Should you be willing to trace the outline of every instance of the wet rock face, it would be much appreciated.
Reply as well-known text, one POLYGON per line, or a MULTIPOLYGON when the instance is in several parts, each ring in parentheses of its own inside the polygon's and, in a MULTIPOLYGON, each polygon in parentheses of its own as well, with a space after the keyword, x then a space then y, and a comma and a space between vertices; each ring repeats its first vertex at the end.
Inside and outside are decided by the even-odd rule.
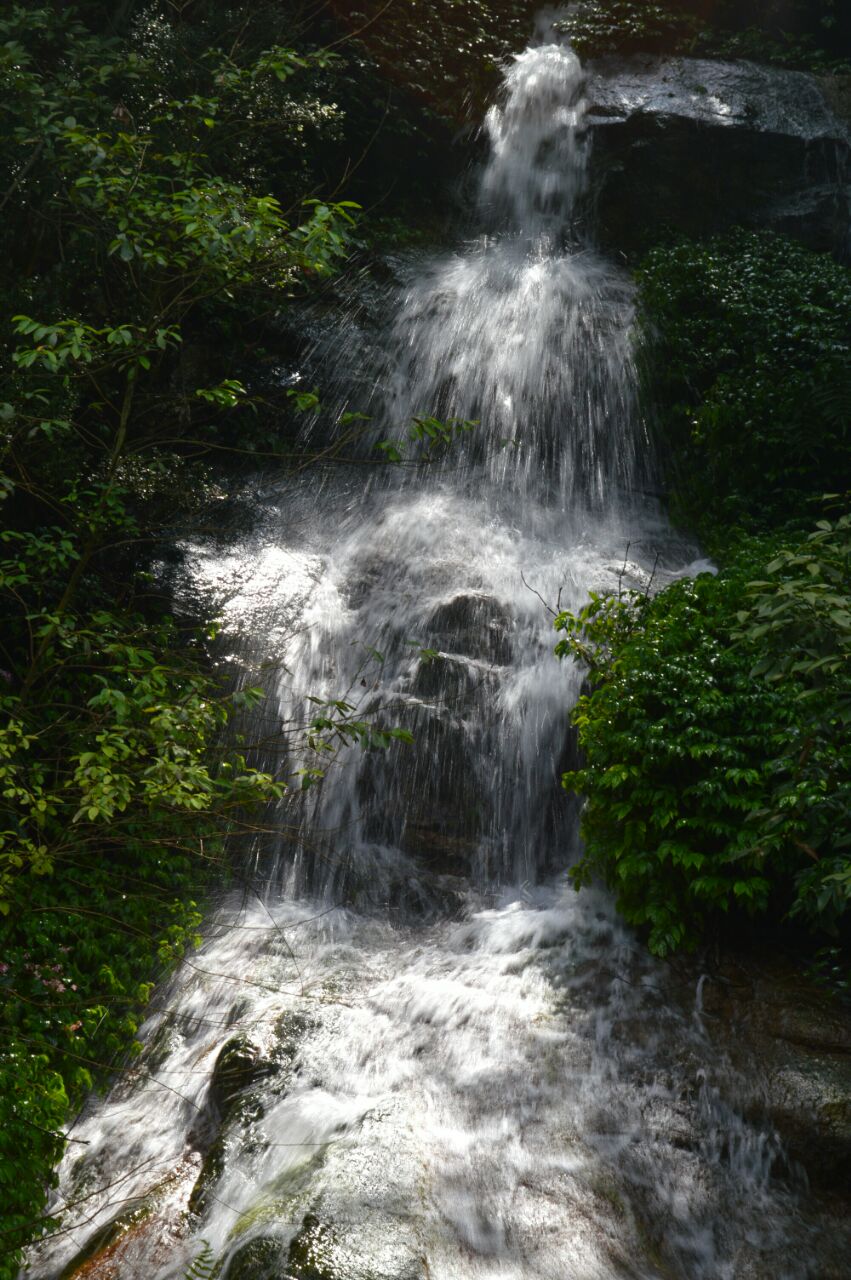
POLYGON ((363 830, 369 840, 403 850, 427 876, 453 875, 468 869, 493 816, 487 790, 475 767, 485 720, 481 710, 495 697, 503 669, 512 662, 515 621, 506 605, 486 593, 470 592, 452 597, 434 606, 423 628, 423 640, 429 651, 420 661, 410 685, 415 700, 408 723, 418 744, 403 768, 395 772, 395 756, 368 758, 361 776, 360 801, 368 813, 363 830))
POLYGON ((370 1239, 370 1228, 361 1224, 347 1224, 343 1230, 327 1225, 315 1213, 309 1213, 290 1244, 285 1280, 426 1280, 427 1272, 424 1261, 411 1247, 409 1241, 396 1238, 400 1234, 391 1221, 381 1223, 380 1240, 370 1239))
POLYGON ((601 59, 589 65, 588 122, 594 133, 593 190, 600 237, 605 246, 637 254, 671 231, 703 236, 735 224, 768 226, 793 235, 815 248, 845 254, 851 251, 851 94, 841 81, 741 62, 729 63, 684 58, 666 59, 640 57, 601 59))
POLYGON ((726 1048, 732 1060, 750 1075, 755 1063, 759 1074, 748 1109, 777 1130, 791 1157, 803 1167, 812 1186, 830 1192, 851 1192, 851 1013, 792 969, 782 968, 774 956, 763 963, 750 958, 723 966, 718 976, 705 984, 703 1008, 714 1038, 726 1048))
POLYGON ((512 656, 510 640, 511 618, 508 610, 495 598, 482 594, 468 594, 457 596, 436 608, 428 622, 430 641, 438 650, 464 655, 499 665, 510 664, 512 656))
POLYGON ((270 1073, 271 1067, 263 1058, 257 1046, 244 1036, 238 1036, 228 1041, 219 1052, 210 1082, 210 1097, 222 1117, 226 1118, 238 1098, 253 1084, 270 1073))
POLYGON ((287 1267, 287 1252, 278 1239, 254 1238, 238 1249, 231 1259, 224 1276, 224 1280, 290 1280, 290 1273, 287 1267))

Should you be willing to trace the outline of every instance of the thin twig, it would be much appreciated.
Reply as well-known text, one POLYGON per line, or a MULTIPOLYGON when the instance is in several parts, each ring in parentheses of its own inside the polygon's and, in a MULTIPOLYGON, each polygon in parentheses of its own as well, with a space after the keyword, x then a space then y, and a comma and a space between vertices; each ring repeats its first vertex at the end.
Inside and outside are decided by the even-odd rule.
POLYGON ((557 611, 552 608, 544 599, 539 592, 528 583, 521 569, 520 575, 524 586, 536 596, 543 605, 546 610, 555 618, 557 615, 557 611))

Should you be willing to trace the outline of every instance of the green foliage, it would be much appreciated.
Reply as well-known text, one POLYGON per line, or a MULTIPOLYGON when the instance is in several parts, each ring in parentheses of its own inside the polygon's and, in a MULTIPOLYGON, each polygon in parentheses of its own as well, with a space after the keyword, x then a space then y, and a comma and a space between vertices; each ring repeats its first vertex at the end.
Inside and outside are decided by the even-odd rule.
POLYGON ((651 0, 579 0, 557 24, 581 57, 640 52, 730 59, 741 58, 792 68, 817 71, 844 72, 849 69, 847 21, 839 11, 839 0, 800 0, 778 6, 773 0, 722 0, 707 4, 704 0, 670 0, 662 5, 651 0))
POLYGON ((847 38, 835 50, 829 36, 836 21, 830 24, 829 20, 821 31, 795 34, 780 29, 773 33, 755 25, 738 30, 701 31, 694 51, 699 55, 733 60, 738 59, 765 63, 786 69, 807 71, 818 74, 847 75, 851 72, 847 38))
MULTIPOLYGON (((251 400, 230 355, 211 376, 195 375, 183 352, 198 331, 215 334, 304 293, 346 255, 353 204, 309 194, 306 148, 338 129, 341 112, 314 92, 336 66, 334 55, 267 38, 249 13, 235 32, 231 10, 221 8, 218 42, 208 13, 198 57, 182 58, 197 33, 174 6, 148 5, 129 26, 105 8, 8 5, 0 16, 0 180, 3 252, 17 269, 5 279, 0 382, 0 616, 0 987, 0 1079, 3 1101, 0 1177, 4 1197, 3 1280, 16 1274, 18 1247, 53 1224, 43 1211, 51 1167, 60 1152, 67 1107, 120 1066, 129 1051, 154 980, 197 940, 200 898, 226 875, 224 842, 284 792, 287 778, 252 769, 228 725, 257 691, 233 691, 211 659, 212 624, 176 624, 149 568, 175 521, 173 493, 210 490, 209 468, 197 456, 251 400)), ((363 741, 367 728, 342 723, 335 741, 363 741)), ((307 728, 320 745, 324 730, 307 728)))
POLYGON ((752 672, 782 694, 797 729, 776 761, 766 802, 751 815, 751 823, 759 828, 762 854, 769 858, 793 845, 812 861, 799 879, 793 911, 816 923, 833 923, 847 910, 851 897, 851 837, 847 820, 851 807, 851 605, 851 515, 819 522, 817 529, 795 548, 783 547, 766 567, 765 576, 750 583, 732 634, 739 644, 750 646, 761 655, 752 672))
POLYGON ((581 699, 573 715, 585 757, 584 767, 564 776, 565 787, 585 797, 582 824, 586 855, 571 873, 577 888, 597 872, 610 884, 627 919, 647 929, 650 948, 659 955, 696 944, 709 924, 733 910, 762 915, 770 909, 801 916, 814 930, 835 930, 851 904, 847 824, 843 820, 851 805, 851 755, 847 747, 851 707, 851 599, 851 519, 826 520, 799 546, 746 542, 722 574, 677 582, 656 595, 595 596, 579 614, 561 613, 555 625, 563 634, 556 651, 588 667, 593 690, 581 699))
POLYGON ((851 472, 851 437, 846 410, 851 389, 851 271, 845 266, 772 233, 737 231, 702 244, 688 242, 652 251, 639 274, 641 293, 642 364, 647 400, 652 403, 660 451, 675 497, 676 513, 716 540, 725 528, 744 523, 756 528, 780 525, 851 472))
MULTIPOLYGON (((9 1035, 0 1052, 0 1089, 4 1100, 3 1123, 0 1127, 0 1189, 4 1202, 2 1234, 0 1241, 0 1275, 5 1280, 13 1280, 17 1274, 17 1245, 33 1234, 33 1219, 39 1208, 39 1192, 64 1146, 60 1131, 67 1114, 68 1100, 62 1075, 51 1067, 47 1054, 34 1052, 26 1042, 9 1035), (21 1195, 21 1188, 29 1189, 29 1195, 21 1195)), ((4 985, 9 960, 0 964, 4 985)))
POLYGON ((206 1241, 202 1241, 202 1246, 198 1255, 193 1261, 185 1273, 185 1280, 211 1280, 217 1265, 217 1260, 211 1245, 206 1241))
MULTIPOLYGON (((222 493, 213 461, 263 453, 304 466, 313 460, 292 450, 290 411, 263 423, 253 353, 270 332, 279 340, 281 312, 330 276, 351 250, 357 205, 338 194, 352 173, 374 198, 374 175, 386 176, 381 150, 392 144, 408 161, 393 169, 403 185, 422 154, 411 125, 363 52, 347 47, 325 13, 305 2, 103 5, 45 0, 40 5, 9 4, 0 16, 0 246, 10 269, 2 280, 0 399, 0 704, 0 983, 5 997, 0 1015, 0 1181, 5 1199, 0 1280, 15 1276, 20 1246, 55 1225, 44 1204, 69 1105, 123 1068, 153 983, 196 942, 204 897, 227 878, 233 836, 263 834, 262 812, 293 782, 305 789, 321 778, 337 751, 411 741, 407 731, 368 722, 345 700, 317 703, 300 729, 309 764, 296 770, 283 736, 275 775, 251 767, 251 748, 234 732, 259 691, 233 688, 214 660, 215 625, 202 618, 177 621, 155 568, 158 557, 222 493)), ((423 418, 410 433, 424 457, 445 447, 457 426, 423 418)), ((365 430, 361 414, 341 414, 330 460, 365 430)), ((283 407, 302 414, 320 409, 317 392, 295 391, 283 407)), ((206 1274, 206 1251, 191 1273, 206 1274)))
POLYGON ((612 52, 627 53, 638 51, 679 53, 692 51, 701 25, 695 15, 668 6, 639 0, 582 0, 557 25, 567 35, 580 58, 593 57, 612 52))
POLYGON ((404 462, 409 443, 417 445, 419 461, 433 461, 443 456, 457 438, 473 431, 479 423, 469 420, 455 419, 441 420, 432 416, 413 418, 406 440, 390 440, 378 442, 375 447, 381 452, 387 462, 399 463, 404 462))
POLYGON ((482 106, 498 81, 500 64, 527 44, 538 5, 530 0, 410 0, 406 5, 387 4, 385 0, 364 0, 350 16, 340 4, 353 35, 390 76, 428 101, 436 115, 453 120, 480 116, 482 106))

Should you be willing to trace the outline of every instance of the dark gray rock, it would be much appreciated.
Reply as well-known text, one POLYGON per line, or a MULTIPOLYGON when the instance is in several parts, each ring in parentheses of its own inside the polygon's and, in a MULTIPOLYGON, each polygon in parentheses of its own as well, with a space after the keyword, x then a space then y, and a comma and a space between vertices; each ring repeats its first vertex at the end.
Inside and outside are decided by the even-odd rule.
POLYGON ((755 1119, 776 1129, 793 1160, 803 1165, 812 1186, 834 1192, 851 1192, 851 1013, 828 994, 773 958, 758 961, 747 959, 726 965, 704 988, 704 1010, 713 1038, 722 1045, 753 1087, 745 1105, 755 1119))
POLYGON ((252 1240, 239 1248, 231 1258, 224 1273, 223 1280, 289 1280, 289 1272, 287 1268, 287 1250, 280 1240, 260 1237, 252 1240))
POLYGON ((506 665, 512 661, 510 634, 512 623, 510 613, 499 601, 488 595, 471 593, 457 596, 437 607, 432 614, 427 627, 430 646, 441 651, 463 655, 498 665, 506 665))
POLYGON ((844 81, 739 62, 729 63, 683 58, 636 57, 599 59, 588 67, 589 124, 594 133, 593 193, 602 244, 632 253, 648 247, 670 231, 702 236, 735 224, 770 226, 796 236, 816 248, 848 254, 851 197, 851 91, 844 81))
POLYGON ((279 1065, 264 1057, 259 1049, 248 1037, 240 1035, 229 1039, 219 1052, 211 1077, 209 1092, 210 1110, 207 1115, 208 1129, 205 1143, 199 1143, 205 1150, 202 1166, 189 1198, 188 1207, 191 1213, 203 1214, 210 1207, 212 1190, 225 1168, 231 1129, 245 1119, 246 1101, 252 1086, 276 1073, 279 1065))
POLYGON ((453 717, 429 716, 417 729, 417 739, 421 749, 404 783, 403 823, 398 842, 403 851, 416 858, 419 863, 433 873, 455 873, 468 868, 478 846, 487 818, 487 799, 472 766, 472 753, 475 748, 464 725, 453 717))
POLYGON ((223 1118, 227 1117, 234 1104, 249 1087, 271 1072, 271 1064, 265 1060, 257 1047, 246 1036, 237 1036, 226 1042, 217 1058, 210 1082, 210 1098, 223 1118))

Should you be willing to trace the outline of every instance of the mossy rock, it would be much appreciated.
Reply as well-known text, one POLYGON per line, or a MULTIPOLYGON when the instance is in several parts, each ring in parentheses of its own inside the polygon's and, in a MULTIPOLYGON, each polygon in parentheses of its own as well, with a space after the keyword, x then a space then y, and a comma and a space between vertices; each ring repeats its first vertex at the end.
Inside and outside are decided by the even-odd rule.
POLYGON ((223 1118, 227 1118, 234 1104, 246 1090, 273 1070, 272 1064, 262 1057, 258 1048, 246 1036, 238 1036, 226 1042, 218 1055, 210 1082, 210 1098, 223 1118))
POLYGON ((426 1261, 410 1243, 398 1238, 398 1224, 391 1219, 367 1224, 362 1219, 356 1224, 329 1224, 322 1221, 313 1211, 304 1218, 300 1229, 291 1242, 285 1271, 280 1280, 423 1280, 427 1273, 426 1261))
POLYGON ((280 1239, 259 1237, 253 1239, 240 1247, 230 1260, 221 1280, 289 1280, 286 1248, 280 1239))
POLYGON ((313 1214, 308 1214, 303 1221, 301 1229, 291 1243, 287 1263, 288 1269, 287 1280, 345 1280, 334 1267, 329 1255, 333 1249, 334 1241, 334 1233, 313 1214))
POLYGON ((276 1063, 288 1066, 292 1064, 306 1035, 316 1027, 318 1020, 303 1012, 288 1010, 281 1014, 276 1021, 274 1031, 276 1042, 273 1056, 276 1063))

